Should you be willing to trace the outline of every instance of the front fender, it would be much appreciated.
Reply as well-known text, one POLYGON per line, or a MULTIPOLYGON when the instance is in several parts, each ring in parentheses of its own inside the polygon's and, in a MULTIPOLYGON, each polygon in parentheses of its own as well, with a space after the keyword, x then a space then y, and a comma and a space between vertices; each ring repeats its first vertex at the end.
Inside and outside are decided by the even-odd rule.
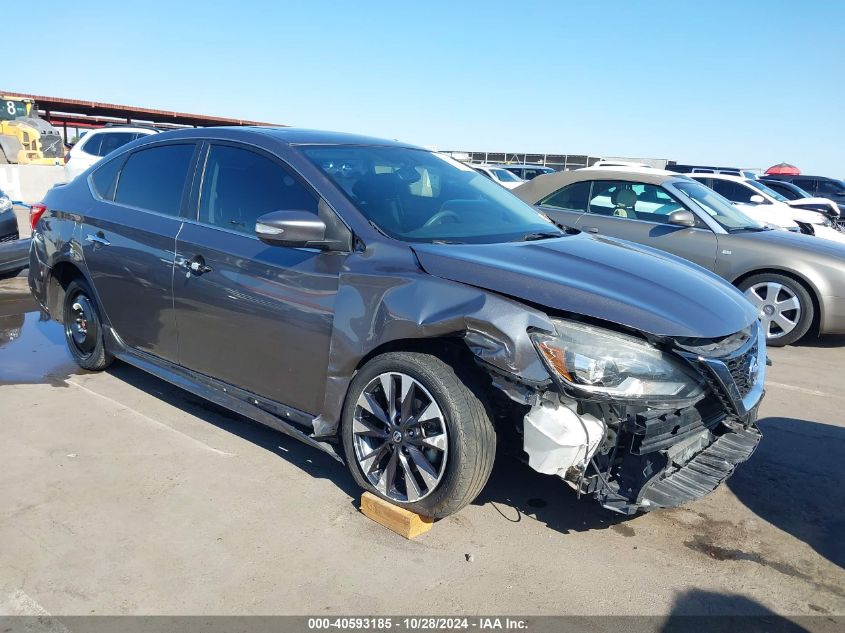
POLYGON ((554 332, 553 325, 544 313, 508 298, 481 289, 431 276, 422 270, 410 254, 406 256, 391 246, 379 245, 367 254, 353 254, 347 261, 347 269, 340 278, 330 350, 323 410, 313 424, 317 436, 331 435, 336 432, 348 386, 361 361, 374 350, 392 341, 453 336, 464 337, 470 350, 481 360, 507 374, 516 375, 525 382, 542 383, 551 379, 527 334, 531 329, 554 332), (384 258, 384 264, 374 268, 373 257, 384 258))

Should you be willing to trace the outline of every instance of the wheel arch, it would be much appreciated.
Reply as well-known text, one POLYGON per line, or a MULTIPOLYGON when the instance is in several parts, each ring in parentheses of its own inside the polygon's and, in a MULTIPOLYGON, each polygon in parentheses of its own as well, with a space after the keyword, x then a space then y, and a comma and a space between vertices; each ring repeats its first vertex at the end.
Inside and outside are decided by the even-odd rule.
POLYGON ((47 307, 52 318, 60 323, 64 324, 64 301, 65 291, 70 282, 76 279, 82 279, 91 287, 91 281, 78 264, 68 260, 63 260, 53 265, 51 269, 47 290, 47 307))
POLYGON ((355 368, 355 374, 368 362, 378 356, 391 352, 415 352, 432 354, 447 362, 456 360, 469 361, 474 357, 463 341, 461 333, 425 338, 402 338, 384 342, 371 350, 360 359, 355 368))
MULTIPOLYGON (((489 410, 496 395, 496 390, 493 386, 489 374, 476 362, 477 358, 462 338, 460 332, 456 334, 425 338, 402 338, 385 342, 371 350, 360 359, 352 375, 347 383, 340 409, 344 410, 348 401, 353 378, 368 362, 382 355, 393 352, 412 352, 429 354, 452 366, 457 374, 464 377, 463 382, 475 392, 480 401, 487 407, 492 420, 494 414, 489 410)), ((332 435, 339 433, 341 428, 341 418, 336 423, 324 428, 323 434, 332 435)))

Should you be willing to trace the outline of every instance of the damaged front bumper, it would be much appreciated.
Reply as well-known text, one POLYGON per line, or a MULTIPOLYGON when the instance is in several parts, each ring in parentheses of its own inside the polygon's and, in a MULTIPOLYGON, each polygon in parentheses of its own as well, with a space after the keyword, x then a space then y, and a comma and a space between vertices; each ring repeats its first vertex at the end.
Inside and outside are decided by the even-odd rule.
POLYGON ((684 439, 669 437, 678 426, 671 419, 667 429, 666 419, 651 420, 644 432, 622 433, 628 445, 614 455, 596 455, 578 483, 579 492, 593 494, 605 508, 625 514, 662 508, 676 507, 698 499, 712 492, 733 473, 736 466, 750 458, 762 437, 754 422, 756 414, 752 413, 744 420, 728 418, 704 420, 697 415, 690 416, 695 422, 675 433, 684 439), (668 430, 651 432, 652 426, 668 430), (649 435, 655 435, 653 443, 646 441, 649 435))
POLYGON ((756 328, 745 343, 728 353, 716 355, 711 348, 706 355, 694 351, 678 351, 701 375, 708 385, 706 396, 693 405, 673 410, 658 410, 619 404, 576 399, 558 390, 548 390, 533 404, 523 420, 523 446, 530 466, 539 472, 558 475, 575 488, 578 494, 593 495, 605 508, 625 514, 679 506, 709 494, 731 475, 736 467, 752 455, 762 436, 756 425, 757 409, 764 394, 766 355, 762 328, 756 328))

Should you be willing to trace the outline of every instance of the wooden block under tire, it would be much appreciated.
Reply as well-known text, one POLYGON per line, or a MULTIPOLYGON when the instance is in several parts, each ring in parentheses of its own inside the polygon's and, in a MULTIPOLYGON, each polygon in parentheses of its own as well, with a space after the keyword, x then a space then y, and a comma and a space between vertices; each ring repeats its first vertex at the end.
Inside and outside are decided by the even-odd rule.
POLYGON ((366 516, 387 528, 408 539, 414 538, 430 530, 433 524, 433 519, 413 512, 390 503, 369 492, 363 492, 361 499, 360 511, 366 516))

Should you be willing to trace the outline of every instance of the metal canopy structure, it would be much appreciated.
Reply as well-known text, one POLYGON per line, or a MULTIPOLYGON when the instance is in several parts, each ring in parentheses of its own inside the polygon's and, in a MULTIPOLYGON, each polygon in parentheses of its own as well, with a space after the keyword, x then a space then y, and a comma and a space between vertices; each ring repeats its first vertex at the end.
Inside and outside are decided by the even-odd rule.
POLYGON ((40 117, 46 120, 56 127, 64 130, 67 142, 67 128, 93 128, 102 127, 109 124, 136 123, 150 124, 162 128, 225 126, 272 126, 287 127, 281 124, 163 110, 83 100, 10 92, 0 90, 0 95, 34 101, 40 117))

